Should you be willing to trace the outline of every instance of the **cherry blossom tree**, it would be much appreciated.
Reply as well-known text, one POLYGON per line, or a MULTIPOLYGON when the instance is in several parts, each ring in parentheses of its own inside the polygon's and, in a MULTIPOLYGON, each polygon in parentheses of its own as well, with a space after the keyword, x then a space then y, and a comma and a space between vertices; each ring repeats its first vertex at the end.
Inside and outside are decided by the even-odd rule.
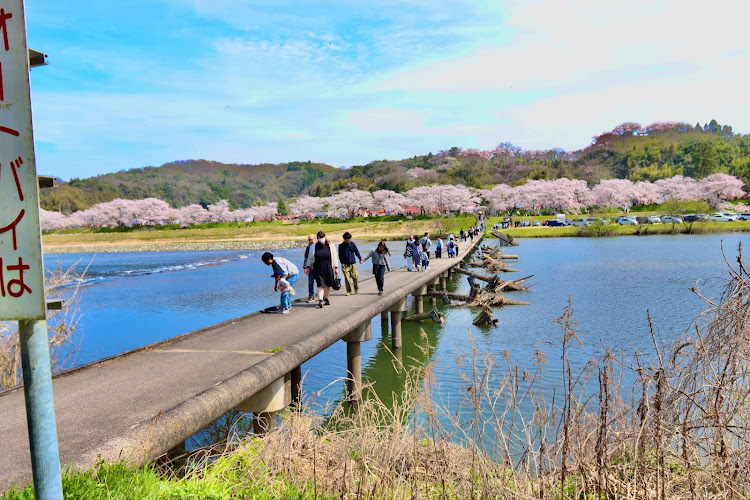
POLYGON ((657 180, 655 183, 659 190, 661 201, 671 198, 682 200, 696 200, 700 199, 697 182, 693 179, 689 177, 685 177, 680 174, 671 178, 657 180))
POLYGON ((162 200, 155 198, 148 198, 141 200, 136 200, 132 206, 133 210, 133 219, 136 225, 161 225, 169 222, 176 218, 176 211, 170 207, 168 203, 162 200))
POLYGON ((632 181, 625 179, 602 179, 591 191, 594 204, 600 207, 612 207, 625 210, 630 208, 638 198, 640 193, 632 181))
POLYGON ((65 215, 58 212, 45 210, 40 207, 39 211, 41 230, 52 230, 61 229, 69 227, 70 221, 65 215))
POLYGON ((384 210, 388 213, 395 214, 403 213, 403 207, 409 204, 406 196, 389 190, 379 190, 372 193, 373 196, 374 208, 384 210))
POLYGON ((290 212, 294 214, 306 214, 320 212, 323 210, 327 203, 327 199, 312 196, 304 195, 294 202, 289 204, 290 212))
POLYGON ((190 204, 176 210, 176 219, 179 220, 180 227, 185 227, 206 222, 209 220, 209 216, 208 211, 198 204, 190 204))
POLYGON ((208 222, 223 222, 230 221, 234 220, 234 216, 230 213, 231 211, 229 204, 227 200, 221 200, 215 204, 208 206, 208 222))
POLYGON ((352 218, 362 209, 372 207, 374 202, 372 195, 369 192, 356 189, 346 191, 342 191, 327 198, 327 200, 335 217, 343 213, 347 217, 352 218))
POLYGON ((716 173, 699 180, 697 190, 701 198, 714 208, 718 207, 722 201, 734 199, 745 198, 746 194, 742 189, 744 182, 736 177, 721 173, 716 173))
POLYGON ((485 195, 485 199, 493 209, 500 211, 504 211, 507 210, 513 206, 513 201, 514 197, 513 188, 505 184, 501 184, 494 187, 485 195))

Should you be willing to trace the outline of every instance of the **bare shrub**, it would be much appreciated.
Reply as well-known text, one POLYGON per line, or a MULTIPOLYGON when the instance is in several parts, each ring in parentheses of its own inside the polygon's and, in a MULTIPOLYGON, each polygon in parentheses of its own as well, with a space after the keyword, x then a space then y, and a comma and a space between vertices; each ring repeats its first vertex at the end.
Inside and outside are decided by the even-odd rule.
POLYGON ((571 360, 572 350, 583 344, 570 302, 556 323, 561 327, 560 362, 549 368, 545 353, 539 350, 527 370, 513 364, 507 352, 496 358, 475 348, 456 356, 463 387, 459 402, 444 402, 434 382, 434 363, 409 371, 404 394, 389 408, 372 395, 354 409, 342 402, 328 418, 308 411, 289 412, 279 429, 264 437, 244 440, 231 456, 250 481, 267 483, 280 497, 288 489, 316 497, 367 498, 484 498, 589 499, 598 498, 655 499, 707 498, 716 499, 747 498, 750 493, 750 279, 740 254, 719 300, 704 299, 709 307, 707 319, 695 323, 694 338, 684 338, 668 346, 661 345, 653 333, 655 355, 649 358, 641 354, 618 356, 609 351, 578 367, 571 360))
MULTIPOLYGON (((62 309, 49 311, 47 319, 49 336, 51 363, 53 372, 59 371, 69 366, 74 362, 77 349, 73 334, 78 324, 80 317, 78 306, 78 294, 80 289, 81 277, 74 272, 73 267, 66 269, 60 267, 46 273, 45 278, 45 296, 48 300, 65 298, 62 309)), ((19 339, 18 322, 0 322, 0 391, 21 384, 21 357, 19 339)))

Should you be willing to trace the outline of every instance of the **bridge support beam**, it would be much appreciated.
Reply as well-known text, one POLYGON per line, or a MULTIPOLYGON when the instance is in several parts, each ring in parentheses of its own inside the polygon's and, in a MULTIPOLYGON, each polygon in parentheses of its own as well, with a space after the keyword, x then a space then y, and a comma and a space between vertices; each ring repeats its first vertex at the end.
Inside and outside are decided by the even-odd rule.
POLYGON ((246 412, 252 412, 254 415, 254 433, 260 435, 268 432, 274 429, 276 425, 276 412, 281 410, 288 406, 291 402, 291 375, 287 374, 286 376, 277 380, 248 399, 239 404, 237 408, 241 411, 246 412))
POLYGON ((391 333, 392 349, 400 349, 402 346, 402 339, 401 326, 402 312, 406 310, 406 298, 404 297, 394 304, 389 308, 391 323, 391 333))
POLYGON ((361 343, 372 339, 372 330, 371 323, 369 322, 360 326, 346 335, 343 339, 347 344, 347 398, 351 401, 359 401, 362 397, 361 343))

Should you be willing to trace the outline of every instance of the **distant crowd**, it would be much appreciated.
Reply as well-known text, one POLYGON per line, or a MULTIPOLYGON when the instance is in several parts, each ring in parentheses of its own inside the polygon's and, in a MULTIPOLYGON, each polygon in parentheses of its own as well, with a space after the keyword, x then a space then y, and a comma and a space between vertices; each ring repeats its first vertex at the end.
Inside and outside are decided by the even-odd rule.
MULTIPOLYGON (((381 240, 376 247, 363 257, 349 232, 343 233, 343 241, 337 246, 331 243, 322 230, 315 235, 308 235, 308 244, 305 250, 301 273, 298 266, 289 260, 266 251, 261 257, 262 261, 273 269, 274 291, 280 293, 280 304, 276 312, 287 315, 292 309, 291 297, 296 295, 295 285, 303 272, 307 278, 308 297, 306 302, 312 304, 316 302, 319 310, 331 304, 330 299, 331 290, 339 290, 343 279, 347 296, 359 294, 359 272, 357 266, 370 259, 379 297, 384 294, 385 273, 391 271, 390 252, 385 242, 381 240)), ((406 261, 407 271, 425 271, 429 268, 433 245, 428 231, 420 238, 416 235, 409 236, 403 256, 406 261)), ((434 243, 434 258, 439 259, 446 253, 448 258, 454 258, 458 255, 460 242, 471 241, 485 230, 483 222, 479 222, 467 230, 461 229, 457 236, 451 232, 444 242, 441 237, 437 237, 434 243)))

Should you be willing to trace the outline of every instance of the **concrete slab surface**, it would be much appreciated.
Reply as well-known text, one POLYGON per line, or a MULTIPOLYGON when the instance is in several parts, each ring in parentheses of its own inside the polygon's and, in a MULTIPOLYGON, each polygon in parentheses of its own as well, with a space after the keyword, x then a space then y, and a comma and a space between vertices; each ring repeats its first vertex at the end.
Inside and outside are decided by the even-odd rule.
MULTIPOLYGON (((361 281, 359 294, 346 297, 344 287, 331 295, 331 305, 318 310, 317 304, 295 303, 290 314, 253 314, 194 332, 59 374, 53 378, 53 386, 60 453, 63 468, 72 463, 81 467, 91 467, 99 454, 110 458, 127 448, 141 456, 132 463, 163 453, 240 402, 340 339, 350 331, 373 318, 408 294, 460 262, 481 240, 476 238, 474 243, 463 243, 459 258, 432 260, 428 273, 407 272, 405 268, 394 269, 386 275, 384 296, 378 296, 374 278, 361 281), (283 346, 283 351, 272 354, 264 351, 283 346)), ((31 470, 23 389, 14 389, 0 393, 0 491, 4 491, 12 484, 25 484, 31 480, 31 470)), ((369 261, 359 268, 362 279, 371 276, 369 261)))

